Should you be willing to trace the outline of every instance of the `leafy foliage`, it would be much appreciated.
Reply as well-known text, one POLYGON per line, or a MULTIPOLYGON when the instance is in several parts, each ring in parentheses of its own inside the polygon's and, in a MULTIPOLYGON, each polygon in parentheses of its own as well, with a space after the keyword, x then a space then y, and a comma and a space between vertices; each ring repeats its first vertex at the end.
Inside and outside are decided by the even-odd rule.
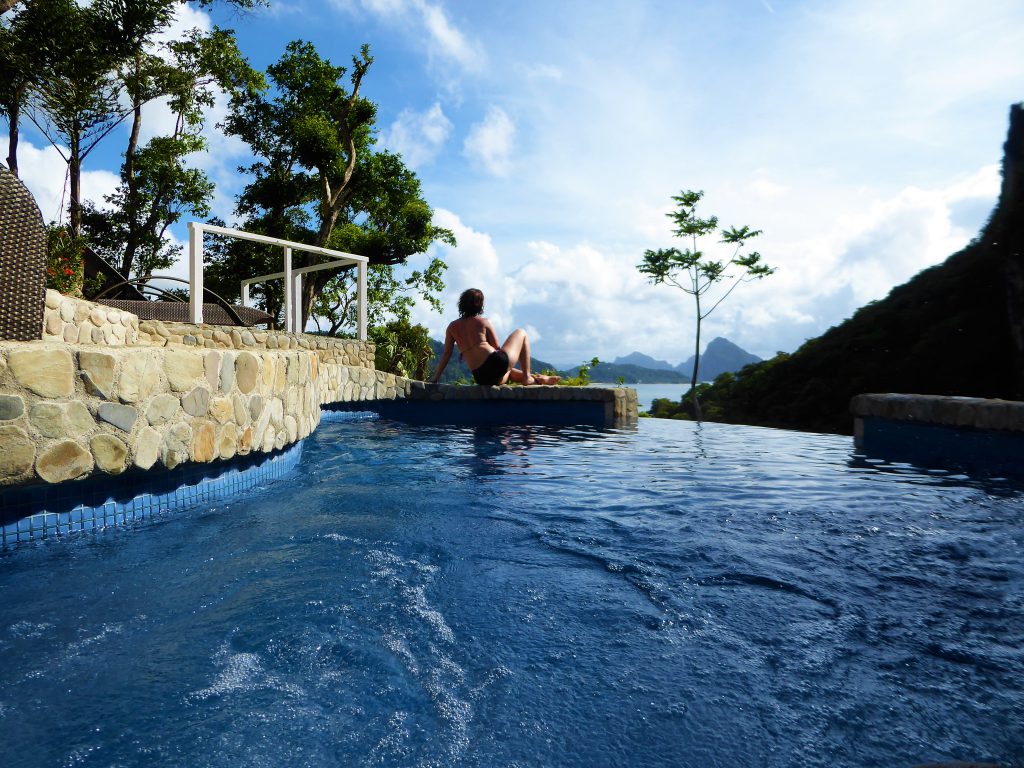
MULTIPOLYGON (((268 88, 235 88, 225 130, 247 142, 258 160, 245 170, 253 177, 239 198, 237 209, 247 230, 368 257, 376 265, 398 265, 436 241, 454 244, 452 232, 432 225, 432 210, 423 198, 419 180, 395 154, 374 150, 373 128, 377 106, 359 94, 363 81, 373 62, 365 44, 349 67, 338 67, 320 56, 312 44, 300 40, 289 43, 281 60, 267 68, 268 88)), ((345 278, 328 288, 327 299, 316 306, 317 298, 339 274, 335 270, 310 273, 304 283, 302 314, 304 322, 315 311, 324 311, 331 325, 344 326, 348 283, 345 278)), ((243 244, 226 247, 218 258, 226 259, 225 271, 236 275, 280 271, 280 254, 243 244)), ((266 311, 276 311, 282 303, 280 283, 262 287, 258 297, 266 311)), ((414 280, 412 290, 436 291, 430 283, 440 271, 433 266, 414 280)), ((320 262, 318 256, 295 253, 296 267, 320 262)))
POLYGON ((72 235, 66 227, 51 223, 47 228, 47 257, 46 286, 67 295, 80 295, 84 277, 84 251, 86 244, 85 238, 72 235))
POLYGON ((596 356, 589 361, 584 361, 579 367, 574 375, 563 377, 559 383, 562 386, 586 386, 590 384, 591 380, 591 369, 601 364, 601 362, 596 356))
POLYGON ((422 381, 426 379, 428 365, 433 356, 428 329, 420 324, 412 325, 407 319, 391 321, 385 325, 372 328, 369 333, 370 339, 376 346, 375 362, 377 370, 385 371, 397 375, 422 381))

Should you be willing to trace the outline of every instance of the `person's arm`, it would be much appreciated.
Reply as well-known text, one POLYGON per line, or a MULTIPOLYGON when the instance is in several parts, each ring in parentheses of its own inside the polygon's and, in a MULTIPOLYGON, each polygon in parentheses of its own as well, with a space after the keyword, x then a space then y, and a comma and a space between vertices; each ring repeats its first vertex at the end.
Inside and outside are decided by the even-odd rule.
POLYGON ((496 332, 489 320, 484 319, 485 327, 485 337, 488 344, 495 350, 502 348, 497 338, 496 332))
POLYGON ((450 359, 453 350, 454 340, 450 327, 446 331, 445 344, 442 356, 435 371, 432 383, 437 383, 450 359))

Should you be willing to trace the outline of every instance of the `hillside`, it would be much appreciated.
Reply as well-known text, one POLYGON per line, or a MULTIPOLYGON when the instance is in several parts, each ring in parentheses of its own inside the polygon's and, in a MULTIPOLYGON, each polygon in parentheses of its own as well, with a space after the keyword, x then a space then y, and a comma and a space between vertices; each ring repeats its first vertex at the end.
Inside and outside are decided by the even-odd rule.
MULTIPOLYGON (((609 363, 602 363, 590 369, 590 379, 596 383, 616 383, 621 377, 626 384, 650 383, 659 383, 684 384, 690 381, 675 370, 667 369, 654 369, 636 365, 609 363)), ((574 376, 578 374, 579 366, 566 371, 567 375, 574 376)))
MULTIPOLYGON (((711 420, 847 434, 853 429, 848 407, 851 398, 858 393, 891 392, 1021 399, 1024 391, 1024 106, 1011 107, 1009 134, 1004 149, 1002 190, 996 209, 979 237, 966 248, 894 289, 885 299, 865 306, 846 321, 805 344, 794 353, 746 367, 738 374, 724 376, 704 392, 705 417, 711 420)), ((658 415, 682 415, 675 409, 661 408, 658 415)))
POLYGON ((659 360, 639 352, 633 352, 628 355, 616 358, 611 364, 614 365, 627 365, 656 370, 675 370, 675 367, 666 361, 659 360))
MULTIPOLYGON (((708 344, 706 349, 701 356, 699 373, 701 381, 712 381, 723 373, 737 371, 749 364, 759 362, 761 358, 748 352, 723 337, 717 337, 708 344)), ((692 379, 692 373, 695 359, 692 355, 688 360, 678 365, 675 369, 687 380, 692 379)))

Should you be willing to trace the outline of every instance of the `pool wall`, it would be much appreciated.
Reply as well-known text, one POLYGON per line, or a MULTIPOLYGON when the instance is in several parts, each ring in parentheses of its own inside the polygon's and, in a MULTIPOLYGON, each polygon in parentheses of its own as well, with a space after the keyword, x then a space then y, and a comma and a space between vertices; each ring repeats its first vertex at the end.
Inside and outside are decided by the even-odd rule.
POLYGON ((870 457, 931 467, 997 474, 1024 475, 1024 403, 994 399, 906 394, 863 394, 852 399, 850 408, 854 418, 854 437, 856 447, 870 457))

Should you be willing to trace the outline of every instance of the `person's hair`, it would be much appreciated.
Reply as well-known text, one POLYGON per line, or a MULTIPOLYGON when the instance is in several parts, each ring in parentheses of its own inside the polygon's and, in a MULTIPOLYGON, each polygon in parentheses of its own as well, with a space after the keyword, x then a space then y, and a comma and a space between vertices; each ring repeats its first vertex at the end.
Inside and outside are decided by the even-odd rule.
POLYGON ((464 291, 460 296, 458 306, 460 317, 471 317, 480 315, 483 311, 484 301, 484 295, 480 290, 471 288, 464 291))

